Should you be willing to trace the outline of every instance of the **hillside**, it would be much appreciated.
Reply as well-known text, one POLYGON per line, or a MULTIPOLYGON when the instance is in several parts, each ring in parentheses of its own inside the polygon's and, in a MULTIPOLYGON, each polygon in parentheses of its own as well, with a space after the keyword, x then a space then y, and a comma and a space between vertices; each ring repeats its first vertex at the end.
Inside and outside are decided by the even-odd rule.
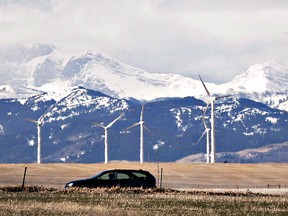
MULTIPOLYGON (((46 112, 41 137, 42 143, 42 154, 43 162, 68 162, 89 163, 102 162, 104 158, 104 128, 92 127, 94 123, 107 125, 122 114, 125 115, 109 129, 109 148, 110 160, 124 160, 135 161, 139 160, 139 126, 128 130, 124 129, 140 120, 141 105, 138 101, 113 98, 98 92, 82 88, 75 88, 55 101, 49 94, 44 93, 31 97, 23 102, 13 99, 0 99, 0 105, 2 109, 0 120, 2 126, 0 139, 2 147, 0 162, 5 163, 28 163, 36 161, 37 137, 36 125, 24 119, 27 118, 36 120, 46 112)), ((192 97, 184 98, 168 98, 145 103, 144 116, 145 125, 152 133, 144 131, 144 161, 157 161, 157 153, 161 161, 175 161, 192 154, 205 153, 205 138, 198 145, 194 145, 204 130, 203 124, 201 119, 203 111, 207 106, 204 102, 192 97), (159 146, 156 152, 155 145, 159 146)), ((257 148, 269 144, 284 142, 288 140, 287 129, 287 112, 270 108, 263 104, 246 99, 235 99, 229 98, 215 103, 217 152, 240 151, 249 148, 257 148)), ((210 122, 210 108, 206 114, 206 122, 210 122)))
MULTIPOLYGON (((248 148, 240 151, 234 152, 223 152, 217 153, 216 157, 218 162, 227 163, 287 163, 288 161, 287 157, 288 151, 288 142, 284 142, 286 143, 277 144, 273 144, 262 146, 258 148, 248 148)), ((196 154, 185 157, 179 160, 177 160, 177 162, 186 163, 199 163, 207 161, 205 160, 206 154, 200 153, 202 154, 196 154)))

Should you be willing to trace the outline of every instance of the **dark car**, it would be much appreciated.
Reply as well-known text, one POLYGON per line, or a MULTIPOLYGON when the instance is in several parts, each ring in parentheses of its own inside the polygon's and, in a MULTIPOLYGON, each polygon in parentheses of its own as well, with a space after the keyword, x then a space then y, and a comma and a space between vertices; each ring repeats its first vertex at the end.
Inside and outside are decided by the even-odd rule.
POLYGON ((113 187, 117 186, 122 187, 135 187, 152 188, 156 187, 156 180, 154 176, 147 171, 143 170, 134 170, 120 169, 116 169, 114 170, 107 170, 100 173, 92 177, 86 179, 76 180, 69 182, 65 185, 65 188, 74 187, 86 187, 90 188, 101 187, 113 187))

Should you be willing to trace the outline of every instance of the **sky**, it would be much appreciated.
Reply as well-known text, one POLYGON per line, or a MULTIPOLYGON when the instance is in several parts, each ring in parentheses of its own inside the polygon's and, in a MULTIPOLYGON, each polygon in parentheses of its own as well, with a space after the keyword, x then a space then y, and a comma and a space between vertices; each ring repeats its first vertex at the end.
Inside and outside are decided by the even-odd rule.
POLYGON ((3 51, 19 45, 31 45, 35 43, 47 43, 55 45, 60 51, 74 55, 91 51, 108 55, 125 63, 152 73, 175 73, 197 79, 199 73, 206 82, 223 83, 229 81, 253 64, 262 64, 268 61, 275 61, 288 67, 288 0, 223 0, 219 1, 209 0, 83 0, 0 0, 0 50, 3 51))

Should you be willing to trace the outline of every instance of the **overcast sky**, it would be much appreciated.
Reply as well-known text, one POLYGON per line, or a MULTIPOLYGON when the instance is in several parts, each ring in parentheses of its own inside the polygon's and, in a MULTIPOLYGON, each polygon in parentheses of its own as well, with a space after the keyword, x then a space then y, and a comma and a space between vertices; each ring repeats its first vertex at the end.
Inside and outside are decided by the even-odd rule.
POLYGON ((195 78, 199 73, 207 81, 218 83, 229 81, 253 64, 274 60, 288 67, 288 0, 218 0, 130 0, 0 0, 0 47, 2 51, 18 44, 49 43, 54 44, 59 50, 71 54, 77 54, 92 51, 106 54, 123 62, 150 72, 176 73, 195 78))

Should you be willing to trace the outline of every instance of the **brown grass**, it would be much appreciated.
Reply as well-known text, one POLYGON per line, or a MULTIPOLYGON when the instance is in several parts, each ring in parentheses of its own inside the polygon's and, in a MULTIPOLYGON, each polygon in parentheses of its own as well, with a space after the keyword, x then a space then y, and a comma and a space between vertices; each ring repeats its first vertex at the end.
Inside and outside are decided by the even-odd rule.
MULTIPOLYGON (((158 166, 163 169, 163 188, 169 188, 182 189, 210 187, 218 188, 243 187, 241 188, 265 187, 269 184, 284 187, 288 184, 288 164, 202 164, 163 163, 162 163, 158 166)), ((27 167, 26 185, 33 185, 59 187, 63 187, 66 182, 76 179, 89 177, 96 174, 101 171, 108 169, 124 168, 125 169, 142 169, 150 171, 158 180, 158 171, 156 163, 147 163, 141 164, 134 162, 125 163, 117 162, 113 162, 108 164, 28 164, 0 164, 0 185, 21 185, 24 171, 24 167, 27 167)))
POLYGON ((68 190, 62 189, 65 183, 72 180, 91 176, 103 170, 119 168, 132 169, 144 169, 149 171, 157 177, 158 173, 157 164, 153 163, 126 163, 115 162, 107 164, 20 164, 0 164, 0 215, 117 215, 140 216, 157 215, 161 216, 172 215, 288 215, 288 194, 276 195, 253 193, 245 189, 244 192, 226 190, 230 187, 241 186, 248 188, 259 186, 264 187, 268 184, 285 186, 288 182, 287 164, 196 164, 160 163, 159 167, 163 168, 163 184, 164 188, 191 189, 187 191, 177 191, 169 189, 157 189, 151 190, 115 188, 109 189, 84 189, 72 188, 68 190), (21 186, 25 166, 27 169, 26 186, 23 191, 21 186), (225 188, 226 191, 218 192, 214 190, 198 189, 198 186, 209 188, 215 188, 220 187, 225 188))
POLYGON ((132 215, 162 215, 244 215, 287 215, 288 211, 288 195, 274 195, 254 194, 249 192, 243 193, 215 193, 200 191, 186 191, 164 190, 155 189, 151 190, 114 188, 108 189, 81 189, 73 188, 66 190, 62 189, 38 187, 27 187, 22 191, 18 190, 22 187, 0 187, 0 215, 132 215))

